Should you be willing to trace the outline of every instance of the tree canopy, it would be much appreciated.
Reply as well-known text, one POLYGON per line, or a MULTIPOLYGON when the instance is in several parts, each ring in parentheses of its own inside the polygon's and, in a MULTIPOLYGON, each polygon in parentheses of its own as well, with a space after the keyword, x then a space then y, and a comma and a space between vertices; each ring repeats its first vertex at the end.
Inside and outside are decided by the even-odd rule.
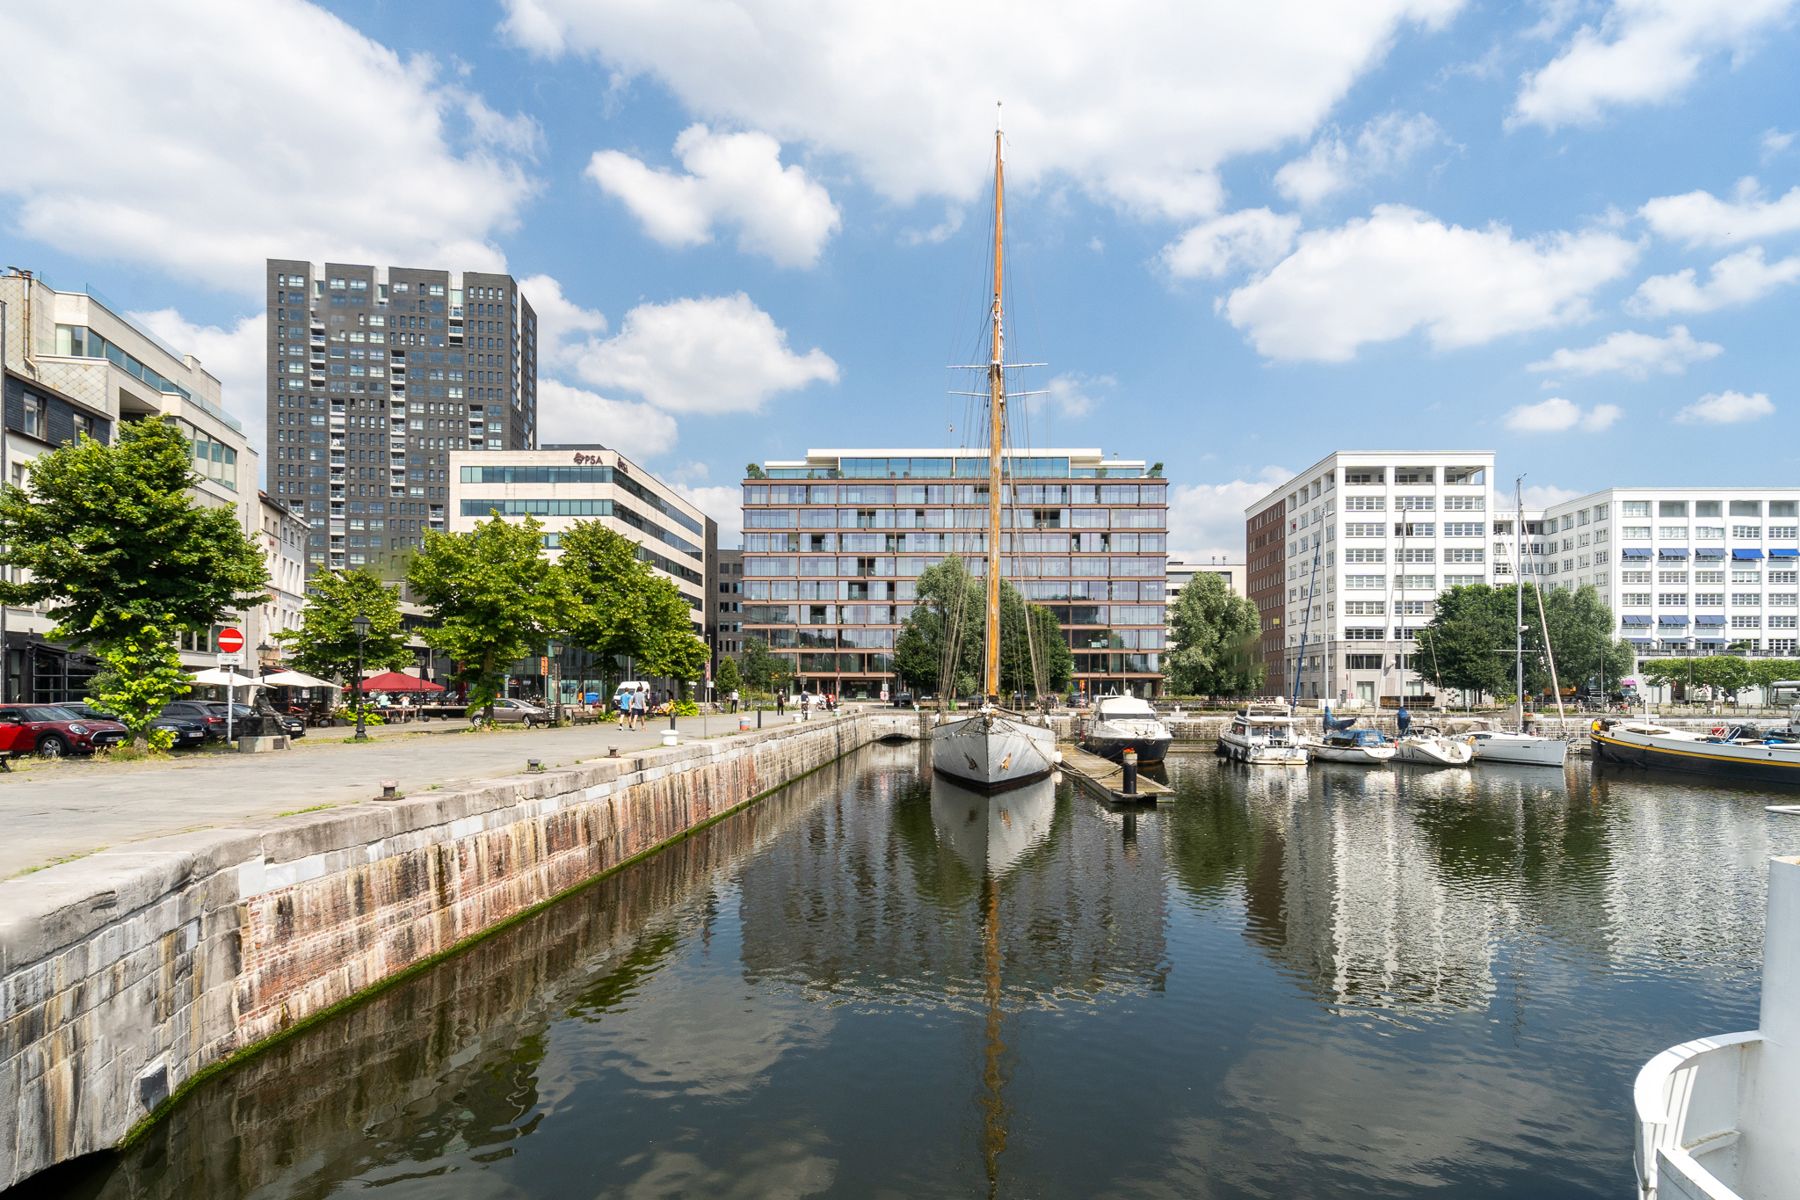
POLYGON ((0 486, 0 544, 7 562, 26 574, 13 581, 0 580, 0 604, 44 605, 57 624, 51 636, 92 649, 104 667, 96 681, 95 700, 139 737, 167 701, 185 694, 190 685, 180 671, 177 641, 182 633, 199 631, 266 600, 267 574, 262 552, 240 527, 235 508, 204 504, 189 492, 200 480, 192 469, 190 443, 169 423, 146 419, 121 425, 117 444, 108 445, 85 437, 34 459, 29 468, 28 487, 0 486))
POLYGON ((584 519, 561 534, 558 569, 565 579, 571 600, 566 631, 570 640, 603 657, 631 657, 642 675, 671 678, 690 683, 702 675, 709 656, 704 642, 692 632, 693 610, 675 583, 658 575, 639 558, 636 543, 596 521, 584 519))
POLYGON ((715 687, 719 696, 728 697, 732 692, 740 690, 742 681, 736 660, 728 656, 722 658, 715 674, 715 687))
MULTIPOLYGON (((1512 585, 1469 585, 1439 594, 1434 617, 1417 635, 1419 650, 1411 662, 1421 675, 1436 685, 1498 696, 1515 694, 1516 684, 1514 649, 1518 601, 1512 585)), ((1535 585, 1525 584, 1523 635, 1526 691, 1534 695, 1550 690, 1552 679, 1544 632, 1548 626, 1548 650, 1554 655, 1557 681, 1566 690, 1580 687, 1591 679, 1597 686, 1603 673, 1609 687, 1630 671, 1633 657, 1630 647, 1612 637, 1615 619, 1594 588, 1544 590, 1543 617, 1539 618, 1535 585)))
MULTIPOLYGON (((903 683, 916 689, 935 691, 943 688, 947 665, 952 682, 947 686, 958 695, 976 694, 983 687, 986 578, 970 574, 961 558, 953 556, 925 570, 916 581, 916 604, 895 641, 894 668, 903 683)), ((1033 677, 1032 656, 1034 645, 1045 691, 1055 691, 1067 686, 1073 675, 1073 656, 1059 622, 1049 609, 1028 603, 1008 581, 1001 580, 1001 691, 1036 695, 1039 689, 1033 677)))
POLYGON ((429 609, 433 623, 423 631, 426 642, 455 660, 458 678, 469 685, 471 707, 487 707, 488 714, 512 663, 528 654, 542 654, 549 640, 565 631, 573 604, 564 572, 552 569, 544 554, 542 526, 532 518, 513 524, 495 516, 465 533, 427 531, 422 548, 409 567, 407 583, 429 609))
POLYGON ((367 618, 370 626, 362 642, 362 661, 365 671, 399 670, 413 664, 414 658, 406 643, 397 590, 369 569, 340 570, 320 568, 308 581, 309 598, 298 627, 275 635, 287 650, 292 664, 302 671, 325 677, 347 678, 354 672, 358 657, 358 639, 353 622, 359 614, 367 618))
POLYGON ((1255 606, 1248 598, 1233 595, 1222 576, 1200 573, 1181 589, 1169 618, 1173 641, 1167 656, 1166 673, 1175 692, 1186 695, 1243 695, 1261 687, 1267 672, 1255 654, 1255 644, 1260 632, 1260 619, 1255 606))

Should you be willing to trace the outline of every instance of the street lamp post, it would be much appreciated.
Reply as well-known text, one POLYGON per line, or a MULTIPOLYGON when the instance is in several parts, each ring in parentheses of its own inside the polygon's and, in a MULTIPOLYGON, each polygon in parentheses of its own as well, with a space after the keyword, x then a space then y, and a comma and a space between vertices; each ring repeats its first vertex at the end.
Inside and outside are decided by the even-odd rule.
POLYGON ((358 613, 351 623, 356 634, 357 642, 356 670, 353 687, 356 710, 356 720, 354 740, 367 740, 362 687, 364 668, 364 647, 367 634, 371 626, 370 620, 363 613, 358 613))

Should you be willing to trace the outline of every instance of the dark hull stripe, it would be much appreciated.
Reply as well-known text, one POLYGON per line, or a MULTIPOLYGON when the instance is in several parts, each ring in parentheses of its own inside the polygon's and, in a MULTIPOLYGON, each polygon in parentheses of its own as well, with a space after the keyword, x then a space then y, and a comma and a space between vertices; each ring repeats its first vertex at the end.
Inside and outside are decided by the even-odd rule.
POLYGON ((1083 738, 1079 744, 1081 749, 1113 761, 1122 761, 1123 751, 1128 747, 1137 749, 1139 764, 1163 761, 1170 744, 1168 740, 1149 742, 1122 740, 1083 738))
POLYGON ((1742 761, 1722 756, 1667 750, 1616 741, 1595 736, 1591 740, 1595 755, 1599 760, 1617 765, 1666 770, 1713 777, 1800 786, 1800 763, 1742 761))

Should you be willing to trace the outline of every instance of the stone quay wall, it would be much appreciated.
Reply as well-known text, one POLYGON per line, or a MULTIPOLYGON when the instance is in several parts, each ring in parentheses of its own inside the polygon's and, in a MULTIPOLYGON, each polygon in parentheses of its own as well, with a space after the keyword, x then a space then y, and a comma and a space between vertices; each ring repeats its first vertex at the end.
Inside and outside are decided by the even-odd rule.
POLYGON ((541 905, 879 738, 917 735, 916 718, 872 713, 823 719, 446 790, 138 842, 0 884, 0 1110, 13 1118, 0 1133, 0 1190, 58 1162, 116 1146, 205 1073, 392 981, 541 905))

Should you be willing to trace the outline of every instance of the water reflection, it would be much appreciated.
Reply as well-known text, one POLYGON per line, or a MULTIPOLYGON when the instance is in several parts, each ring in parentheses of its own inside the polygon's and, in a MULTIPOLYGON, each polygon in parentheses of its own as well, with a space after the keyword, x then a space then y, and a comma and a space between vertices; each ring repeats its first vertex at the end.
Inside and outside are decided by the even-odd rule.
POLYGON ((396 1196, 934 1195, 1612 1195, 1630 1188, 1628 1083, 1645 1058, 1696 1031, 1754 1021, 1769 824, 1759 797, 1656 781, 1529 769, 1260 771, 1171 755, 1173 801, 1116 811, 1050 782, 992 799, 932 781, 915 748, 880 749, 822 772, 211 1083, 120 1162, 37 1190, 75 1197, 330 1196, 379 1187, 396 1196))

